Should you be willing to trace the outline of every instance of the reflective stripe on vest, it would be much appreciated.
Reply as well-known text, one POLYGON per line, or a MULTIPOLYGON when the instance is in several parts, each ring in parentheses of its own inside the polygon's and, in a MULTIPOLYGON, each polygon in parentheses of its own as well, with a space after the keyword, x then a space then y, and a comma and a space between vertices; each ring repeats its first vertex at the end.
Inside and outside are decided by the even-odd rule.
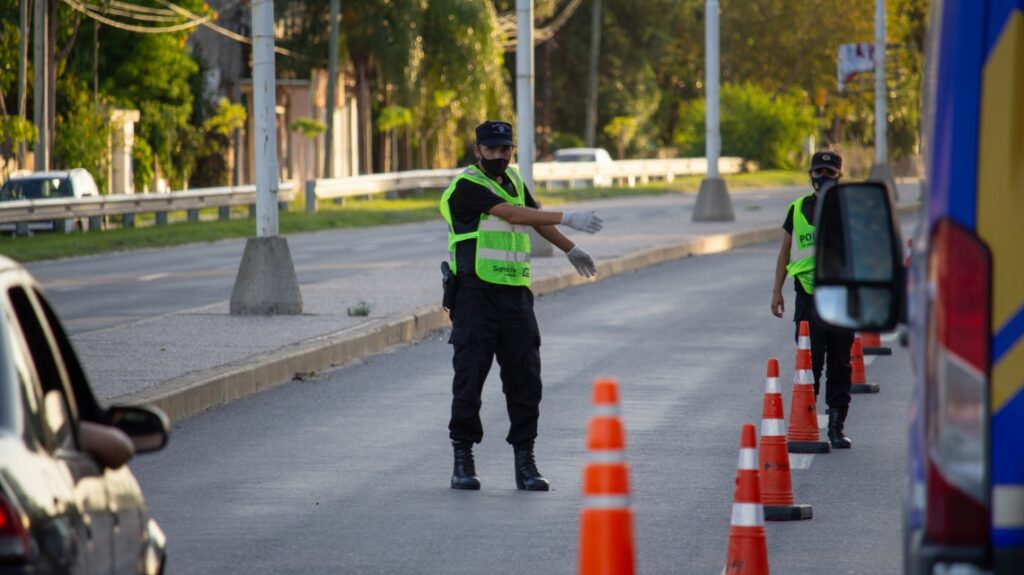
POLYGON ((793 230, 790 257, 790 262, 787 266, 787 277, 796 277, 806 293, 813 294, 814 288, 815 248, 815 227, 807 220, 802 211, 802 205, 807 196, 798 199, 791 206, 793 210, 793 230))
POLYGON ((482 173, 476 166, 470 166, 456 177, 441 197, 439 208, 449 228, 448 244, 453 273, 458 274, 456 252, 456 243, 476 238, 475 272, 480 279, 491 283, 516 286, 529 286, 531 274, 530 261, 530 239, 525 227, 511 224, 500 218, 482 214, 475 232, 456 234, 448 202, 460 179, 466 179, 487 189, 509 204, 520 207, 525 206, 525 192, 522 179, 517 169, 510 167, 506 170, 506 175, 513 184, 517 195, 512 197, 496 182, 482 173))

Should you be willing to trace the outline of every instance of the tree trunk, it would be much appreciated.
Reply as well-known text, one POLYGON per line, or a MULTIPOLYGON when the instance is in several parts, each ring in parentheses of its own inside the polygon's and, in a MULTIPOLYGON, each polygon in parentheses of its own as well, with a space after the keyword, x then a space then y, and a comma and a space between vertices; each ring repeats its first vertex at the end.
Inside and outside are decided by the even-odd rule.
POLYGON ((368 75, 370 63, 368 57, 359 57, 353 59, 356 75, 356 89, 358 124, 359 154, 360 174, 372 174, 372 135, 371 94, 368 75))

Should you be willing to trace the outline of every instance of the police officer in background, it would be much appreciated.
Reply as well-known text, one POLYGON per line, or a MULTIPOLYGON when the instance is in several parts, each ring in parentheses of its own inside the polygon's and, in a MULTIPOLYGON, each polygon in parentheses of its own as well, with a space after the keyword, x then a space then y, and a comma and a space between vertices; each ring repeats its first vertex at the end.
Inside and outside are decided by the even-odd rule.
POLYGON ((821 373, 827 362, 826 401, 828 408, 828 437, 832 448, 850 448, 853 444, 843 431, 851 399, 851 378, 850 353, 854 338, 853 334, 831 329, 819 320, 814 310, 815 228, 813 224, 816 202, 819 195, 838 181, 842 174, 842 157, 831 150, 814 153, 811 161, 810 178, 814 193, 800 198, 791 204, 783 227, 785 231, 777 261, 771 308, 774 315, 782 319, 784 312, 783 284, 786 277, 796 277, 794 282, 796 293, 794 319, 799 337, 799 321, 809 321, 815 396, 819 393, 821 373))
POLYGON ((453 489, 480 490, 480 481, 476 475, 472 447, 483 439, 480 413, 482 388, 495 356, 498 361, 510 424, 506 441, 513 446, 516 484, 520 490, 547 491, 550 485, 536 467, 534 449, 542 390, 539 334, 530 287, 530 239, 525 226, 533 227, 540 235, 563 251, 580 274, 589 278, 597 273, 591 256, 557 230, 556 225, 564 225, 593 234, 602 228, 602 220, 592 212, 574 211, 560 212, 540 210, 516 169, 508 166, 515 148, 511 123, 487 120, 476 128, 475 163, 458 175, 442 195, 439 208, 449 228, 450 262, 455 281, 446 282, 446 291, 458 291, 446 294, 453 326, 449 342, 454 346, 453 396, 449 429, 454 451, 453 489))

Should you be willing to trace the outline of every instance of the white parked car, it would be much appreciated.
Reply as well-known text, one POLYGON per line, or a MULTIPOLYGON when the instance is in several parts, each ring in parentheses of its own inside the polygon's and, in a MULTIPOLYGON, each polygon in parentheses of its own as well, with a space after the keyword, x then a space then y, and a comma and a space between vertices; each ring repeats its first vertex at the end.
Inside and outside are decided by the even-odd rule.
MULTIPOLYGON (((598 169, 603 165, 609 165, 614 162, 608 151, 602 148, 567 148, 555 151, 554 162, 587 162, 596 164, 598 169)), ((567 182, 563 181, 552 182, 552 187, 564 187, 567 183, 569 187, 581 187, 585 186, 606 187, 611 185, 612 180, 608 175, 595 174, 592 179, 574 179, 567 182)))
MULTIPOLYGON (((82 168, 76 168, 64 171, 53 171, 25 173, 13 176, 0 188, 0 201, 35 200, 78 198, 100 195, 97 186, 89 171, 82 168)), ((69 219, 62 222, 43 221, 29 223, 28 231, 50 231, 62 224, 68 229, 87 229, 88 221, 73 221, 69 219)), ((15 232, 16 224, 0 224, 0 232, 15 232)))

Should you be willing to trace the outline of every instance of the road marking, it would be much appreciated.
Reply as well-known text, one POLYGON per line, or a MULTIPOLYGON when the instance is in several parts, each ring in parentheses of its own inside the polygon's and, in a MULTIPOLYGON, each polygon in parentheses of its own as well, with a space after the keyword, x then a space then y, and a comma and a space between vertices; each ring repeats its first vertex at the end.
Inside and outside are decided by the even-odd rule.
POLYGON ((790 467, 792 469, 809 469, 810 466, 814 458, 814 454, 807 454, 789 453, 790 467))
POLYGON ((154 274, 151 274, 140 276, 136 279, 141 282, 145 282, 152 281, 165 278, 170 276, 170 273, 158 273, 154 274))

